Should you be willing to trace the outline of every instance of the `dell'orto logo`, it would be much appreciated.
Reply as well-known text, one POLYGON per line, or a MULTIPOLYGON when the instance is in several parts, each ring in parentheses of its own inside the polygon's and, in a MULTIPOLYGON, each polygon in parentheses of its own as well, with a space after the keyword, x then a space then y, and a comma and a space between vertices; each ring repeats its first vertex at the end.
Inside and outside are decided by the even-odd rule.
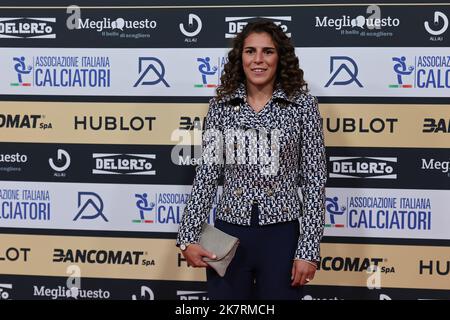
POLYGON ((58 149, 57 152, 56 162, 53 158, 49 158, 49 164, 51 168, 55 171, 60 173, 63 172, 69 168, 71 161, 71 160, 70 156, 68 152, 62 149, 58 149))
POLYGON ((165 74, 165 67, 163 63, 158 58, 152 57, 139 57, 139 61, 138 66, 139 77, 133 87, 145 85, 155 85, 161 82, 167 87, 171 87, 164 78, 165 74))
MULTIPOLYGON (((432 35, 434 36, 438 36, 443 34, 443 33, 447 31, 449 25, 449 21, 447 16, 443 13, 439 11, 435 11, 434 14, 433 24, 432 24, 428 21, 424 21, 424 26, 427 32, 432 35)), ((436 39, 430 39, 433 40, 438 40, 436 39)))
POLYGON ((72 221, 76 221, 79 219, 86 219, 91 220, 96 219, 100 216, 106 223, 109 220, 105 216, 103 212, 104 206, 102 198, 98 194, 91 192, 78 192, 78 206, 79 210, 75 217, 72 221))
POLYGON ((12 39, 16 38, 23 39, 52 39, 56 38, 56 34, 53 31, 54 25, 56 22, 56 18, 17 18, 9 17, 7 18, 0 18, 0 38, 5 38, 12 39))
POLYGON ((360 87, 362 88, 363 86, 357 78, 358 74, 358 66, 355 61, 351 58, 347 56, 330 56, 330 71, 331 77, 326 84, 325 87, 340 85, 348 85, 354 82, 360 87))
POLYGON ((403 55, 392 57, 394 71, 397 79, 397 83, 389 85, 389 88, 406 88, 429 89, 436 89, 445 90, 446 93, 450 87, 450 74, 449 70, 450 66, 450 55, 439 54, 439 55, 429 55, 408 56, 408 57, 403 55))
POLYGON ((155 175, 157 171, 153 170, 153 166, 151 160, 157 159, 155 154, 116 154, 98 153, 94 153, 93 158, 95 161, 95 169, 91 170, 93 174, 105 174, 112 175, 116 174, 133 175, 155 175))
POLYGON ((329 174, 330 178, 361 178, 384 179, 397 179, 397 158, 387 157, 329 157, 331 169, 329 174))
POLYGON ((179 24, 180 31, 187 37, 192 37, 190 38, 197 36, 200 32, 202 28, 202 21, 199 16, 198 16, 194 14, 190 13, 188 17, 188 30, 186 30, 185 25, 182 23, 179 24))
POLYGON ((225 34, 225 38, 235 38, 243 29, 248 23, 258 19, 263 18, 267 20, 271 20, 275 24, 281 27, 286 36, 291 37, 291 33, 288 31, 290 22, 292 21, 292 16, 254 16, 252 17, 225 17, 225 21, 228 25, 227 33, 225 34))

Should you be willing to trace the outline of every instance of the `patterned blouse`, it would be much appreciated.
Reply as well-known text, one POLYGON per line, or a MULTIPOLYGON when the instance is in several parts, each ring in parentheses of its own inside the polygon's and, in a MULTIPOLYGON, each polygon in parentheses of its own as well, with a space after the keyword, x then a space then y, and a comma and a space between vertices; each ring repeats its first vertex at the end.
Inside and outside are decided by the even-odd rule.
POLYGON ((242 84, 234 93, 220 99, 214 98, 210 101, 202 144, 202 162, 197 166, 191 194, 180 224, 177 240, 177 244, 198 242, 202 225, 210 212, 212 203, 217 193, 218 181, 223 178, 223 192, 218 202, 216 215, 217 219, 240 225, 250 225, 252 207, 254 203, 258 205, 260 226, 289 221, 301 218, 301 231, 294 258, 310 261, 320 261, 320 243, 324 230, 326 167, 325 148, 321 121, 316 98, 307 93, 298 92, 289 98, 278 85, 270 100, 261 111, 256 112, 246 103, 246 88, 242 84))

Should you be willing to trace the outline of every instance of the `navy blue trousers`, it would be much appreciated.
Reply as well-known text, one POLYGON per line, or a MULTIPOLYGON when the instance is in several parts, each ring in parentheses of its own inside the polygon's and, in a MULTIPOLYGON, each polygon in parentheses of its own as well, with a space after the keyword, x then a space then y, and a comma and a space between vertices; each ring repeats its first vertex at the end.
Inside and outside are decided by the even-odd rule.
POLYGON ((207 268, 207 285, 209 298, 213 300, 299 300, 302 292, 302 287, 291 287, 291 273, 293 261, 299 235, 299 220, 262 226, 258 226, 258 208, 254 204, 252 212, 251 226, 242 226, 228 223, 221 220, 214 221, 216 228, 239 238, 240 242, 234 258, 228 268, 224 277, 220 277, 212 268, 207 268))

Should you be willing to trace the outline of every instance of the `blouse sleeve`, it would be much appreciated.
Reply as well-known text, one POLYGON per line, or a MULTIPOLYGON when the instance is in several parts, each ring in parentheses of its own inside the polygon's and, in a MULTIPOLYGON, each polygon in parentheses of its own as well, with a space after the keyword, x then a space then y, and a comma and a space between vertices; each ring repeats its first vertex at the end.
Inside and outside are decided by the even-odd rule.
POLYGON ((223 136, 220 121, 220 116, 223 111, 222 106, 212 99, 209 104, 209 108, 205 122, 205 126, 202 138, 202 161, 197 167, 191 193, 183 214, 180 224, 176 243, 179 245, 182 243, 198 243, 201 229, 203 223, 207 218, 211 208, 213 200, 217 193, 218 182, 223 173, 223 136))
POLYGON ((301 140, 300 176, 300 184, 303 200, 303 213, 301 221, 301 233, 298 242, 295 259, 301 259, 316 262, 320 260, 320 242, 322 238, 324 230, 325 214, 325 186, 327 173, 324 140, 321 119, 318 108, 317 98, 309 95, 303 102, 301 117, 301 140))

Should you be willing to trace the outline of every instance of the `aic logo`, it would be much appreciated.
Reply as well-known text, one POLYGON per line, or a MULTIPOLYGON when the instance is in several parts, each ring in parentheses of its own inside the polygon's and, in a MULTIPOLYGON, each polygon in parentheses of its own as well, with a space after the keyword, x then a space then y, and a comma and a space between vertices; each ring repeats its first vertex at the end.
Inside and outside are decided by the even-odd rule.
POLYGON ((9 300, 10 298, 11 291, 13 286, 11 285, 13 284, 1 284, 0 282, 0 300, 9 300))
POLYGON ((389 85, 389 88, 413 88, 412 84, 410 84, 404 83, 404 77, 406 77, 412 74, 414 70, 414 66, 410 65, 411 66, 407 66, 406 62, 406 58, 407 57, 404 56, 400 57, 393 57, 392 60, 394 63, 393 69, 397 76, 397 84, 393 84, 389 85))
POLYGON ((397 158, 385 157, 330 157, 331 170, 329 174, 330 178, 358 178, 397 179, 397 158))
POLYGON ((136 295, 132 295, 132 300, 154 300, 154 294, 152 290, 149 287, 145 286, 141 286, 140 296, 139 297, 136 295))
POLYGON ((286 36, 291 37, 291 33, 288 30, 289 24, 292 20, 292 16, 254 16, 252 17, 226 17, 224 21, 228 23, 228 31, 225 35, 225 38, 232 38, 236 37, 238 33, 240 33, 247 24, 252 21, 261 18, 268 20, 270 20, 277 25, 281 27, 286 36))
POLYGON ((51 202, 49 190, 11 189, 0 189, 0 197, 3 201, 0 212, 0 217, 5 223, 7 220, 16 221, 51 221, 51 202))
POLYGON ((145 85, 155 85, 161 82, 167 87, 171 87, 164 78, 165 74, 165 67, 163 63, 158 58, 154 57, 139 57, 138 64, 138 68, 139 78, 133 86, 134 87, 145 85), (144 70, 144 65, 146 66, 144 70))
POLYGON ((152 213, 152 212, 155 207, 155 202, 149 202, 148 200, 148 196, 147 192, 142 194, 135 194, 135 196, 138 200, 136 203, 136 205, 139 210, 139 215, 140 219, 135 219, 131 221, 134 223, 154 223, 154 220, 149 218, 145 218, 146 213, 154 215, 156 213, 152 213))
POLYGON ((17 18, 0 18, 0 38, 4 38, 35 39, 51 39, 56 38, 56 34, 53 33, 53 27, 56 22, 56 18, 17 18))
POLYGON ((155 175, 157 171, 152 170, 153 166, 151 160, 157 159, 155 154, 116 154, 98 153, 94 153, 93 158, 95 161, 95 169, 91 170, 93 174, 98 174, 115 175, 119 174, 128 175, 155 175))
POLYGON ((360 87, 362 88, 363 86, 357 77, 358 75, 358 66, 355 61, 355 60, 347 56, 330 56, 330 71, 331 77, 325 85, 325 87, 329 87, 332 83, 333 86, 340 85, 348 85, 354 82, 360 87), (337 80, 336 78, 340 79, 342 80, 337 80))
POLYGON ((197 40, 196 38, 192 38, 199 34, 202 28, 202 22, 199 16, 198 16, 194 14, 190 13, 188 17, 188 25, 189 25, 188 29, 192 31, 187 31, 183 23, 180 23, 179 26, 180 30, 185 36, 190 38, 190 41, 185 41, 188 42, 196 42, 197 40))
POLYGON ((387 259, 380 257, 341 257, 337 256, 337 257, 326 256, 321 258, 320 262, 318 265, 318 270, 331 271, 361 272, 365 272, 367 271, 372 272, 379 269, 382 273, 395 273, 395 268, 392 266, 379 266, 387 259))
POLYGON ((57 158, 56 163, 55 165, 55 161, 53 158, 49 158, 49 164, 51 168, 55 171, 56 171, 55 176, 66 176, 63 172, 69 168, 71 161, 71 159, 69 153, 63 149, 58 149, 57 152, 57 158))
POLYGON ((428 118, 425 118, 424 121, 422 133, 450 133, 450 118, 448 119, 439 118, 441 119, 428 118))
MULTIPOLYGON (((433 36, 437 36, 441 35, 448 29, 449 23, 448 17, 443 13, 439 11, 434 11, 433 27, 431 27, 429 21, 424 21, 424 26, 427 32, 433 36)), ((430 40, 437 41, 441 41, 444 39, 441 37, 431 37, 430 40)))

